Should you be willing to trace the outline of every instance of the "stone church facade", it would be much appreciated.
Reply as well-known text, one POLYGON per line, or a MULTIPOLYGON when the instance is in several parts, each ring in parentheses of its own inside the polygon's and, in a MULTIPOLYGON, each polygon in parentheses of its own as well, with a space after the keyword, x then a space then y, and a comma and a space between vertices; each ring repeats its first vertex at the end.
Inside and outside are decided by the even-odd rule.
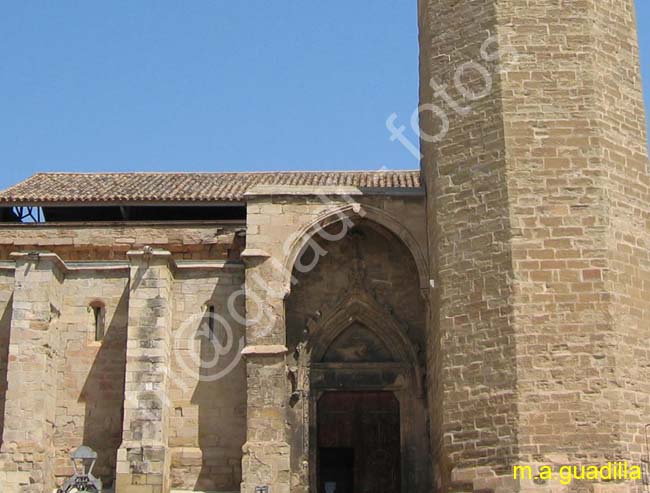
MULTIPOLYGON (((0 193, 0 492, 50 493, 72 473, 68 454, 83 443, 99 453, 95 473, 116 493, 221 492, 274 493, 374 491, 383 492, 547 492, 642 493, 643 480, 595 481, 513 477, 513 468, 597 465, 617 460, 646 467, 650 396, 650 178, 633 0, 501 1, 420 0, 420 100, 422 168, 417 171, 163 174, 157 173, 38 174, 0 193)), ((405 129, 392 119, 393 140, 405 140, 405 129)))

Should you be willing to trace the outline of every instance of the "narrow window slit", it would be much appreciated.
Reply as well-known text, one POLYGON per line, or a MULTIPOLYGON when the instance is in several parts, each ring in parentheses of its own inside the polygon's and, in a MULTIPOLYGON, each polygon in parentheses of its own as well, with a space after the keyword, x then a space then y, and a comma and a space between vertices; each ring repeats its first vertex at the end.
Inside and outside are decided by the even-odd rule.
POLYGON ((99 342, 103 340, 105 333, 105 311, 103 306, 99 305, 93 305, 92 307, 94 323, 94 337, 96 342, 99 342))
POLYGON ((208 308, 208 321, 207 319, 208 325, 208 339, 210 340, 214 340, 215 336, 215 309, 214 305, 209 305, 208 308))

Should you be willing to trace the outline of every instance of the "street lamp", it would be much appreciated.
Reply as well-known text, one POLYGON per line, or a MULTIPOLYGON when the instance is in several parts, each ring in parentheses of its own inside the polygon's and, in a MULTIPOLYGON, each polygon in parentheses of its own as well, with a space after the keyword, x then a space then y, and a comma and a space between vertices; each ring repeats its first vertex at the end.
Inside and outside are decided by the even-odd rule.
POLYGON ((74 471, 73 476, 66 480, 60 489, 58 489, 57 493, 87 492, 102 493, 102 481, 92 475, 92 471, 95 465, 98 456, 97 452, 93 451, 90 447, 84 446, 80 446, 70 456, 74 471))

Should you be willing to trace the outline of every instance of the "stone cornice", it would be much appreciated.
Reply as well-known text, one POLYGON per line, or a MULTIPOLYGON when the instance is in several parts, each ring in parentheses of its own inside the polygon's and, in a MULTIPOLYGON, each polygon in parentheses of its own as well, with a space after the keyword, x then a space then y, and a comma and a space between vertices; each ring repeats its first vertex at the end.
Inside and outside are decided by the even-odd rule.
MULTIPOLYGON (((55 253, 44 251, 34 251, 32 252, 14 252, 10 254, 12 260, 6 261, 0 261, 0 270, 15 270, 16 262, 21 260, 30 259, 34 261, 49 260, 63 272, 108 271, 121 271, 128 272, 132 263, 128 261, 66 261, 62 259, 55 253)), ((160 250, 155 250, 149 254, 154 257, 169 259, 170 266, 176 270, 184 271, 237 270, 242 270, 244 266, 243 262, 232 260, 207 260, 177 261, 171 257, 171 253, 160 250)), ((138 259, 148 254, 140 249, 127 252, 128 259, 138 259)))
POLYGON ((246 266, 254 266, 264 262, 272 256, 265 251, 260 249, 246 248, 242 253, 241 251, 240 257, 246 266))
POLYGON ((257 185, 248 190, 244 195, 246 198, 250 198, 276 195, 293 196, 356 196, 373 195, 404 196, 425 197, 424 188, 420 187, 416 188, 392 188, 370 187, 341 186, 335 185, 313 186, 299 185, 257 185))
POLYGON ((240 270, 244 268, 244 263, 240 261, 229 260, 225 261, 208 260, 204 261, 203 260, 189 261, 178 261, 174 260, 173 262, 176 269, 181 270, 197 270, 201 271, 208 270, 240 270))
POLYGON ((247 346, 242 350, 242 354, 244 357, 255 356, 265 356, 282 355, 288 353, 288 348, 283 345, 250 345, 252 346, 247 346))
POLYGON ((31 251, 27 252, 14 252, 9 255, 15 262, 24 261, 31 262, 37 264, 43 261, 50 261, 54 265, 62 272, 66 272, 69 270, 63 260, 55 253, 44 251, 31 251))

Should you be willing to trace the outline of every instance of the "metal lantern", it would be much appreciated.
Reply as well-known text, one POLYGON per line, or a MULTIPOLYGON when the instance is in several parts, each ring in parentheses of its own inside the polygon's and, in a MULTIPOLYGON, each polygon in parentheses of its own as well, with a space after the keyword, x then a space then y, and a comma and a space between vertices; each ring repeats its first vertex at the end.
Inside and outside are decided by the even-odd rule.
POLYGON ((71 455, 71 461, 73 465, 74 473, 62 486, 57 493, 90 492, 101 493, 102 489, 102 483, 100 479, 96 478, 92 475, 92 471, 95 465, 98 456, 97 452, 93 451, 90 447, 85 446, 81 446, 74 451, 71 455))

